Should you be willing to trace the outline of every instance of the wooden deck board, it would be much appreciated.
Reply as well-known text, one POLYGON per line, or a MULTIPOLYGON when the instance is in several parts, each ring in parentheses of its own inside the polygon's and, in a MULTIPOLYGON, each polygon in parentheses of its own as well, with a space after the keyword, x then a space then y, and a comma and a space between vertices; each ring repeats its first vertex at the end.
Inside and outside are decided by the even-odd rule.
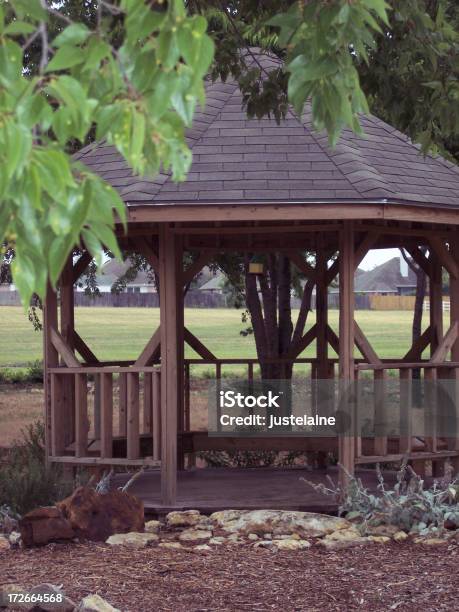
MULTIPOLYGON (((336 483, 338 475, 337 468, 309 471, 302 468, 210 468, 185 470, 178 473, 177 505, 173 509, 198 509, 205 514, 224 509, 279 509, 318 512, 333 514, 337 513, 337 504, 330 498, 322 495, 300 480, 303 477, 316 483, 327 483, 325 475, 329 474, 336 483)), ((129 491, 143 500, 147 514, 163 514, 171 509, 160 505, 160 471, 147 471, 133 483, 129 491)), ((373 470, 357 470, 356 475, 361 478, 366 486, 375 491, 377 484, 376 476, 373 470)), ((120 474, 116 479, 116 486, 123 484, 128 477, 120 474)), ((392 472, 387 472, 387 483, 395 483, 395 474, 392 472)))

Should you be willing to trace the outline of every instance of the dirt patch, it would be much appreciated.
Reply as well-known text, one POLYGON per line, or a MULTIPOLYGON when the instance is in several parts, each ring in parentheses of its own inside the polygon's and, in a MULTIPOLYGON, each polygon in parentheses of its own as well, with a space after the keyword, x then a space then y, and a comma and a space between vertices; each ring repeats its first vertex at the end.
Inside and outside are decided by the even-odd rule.
POLYGON ((20 437, 23 428, 37 420, 43 418, 43 386, 38 384, 34 385, 25 385, 3 384, 0 387, 0 447, 9 446, 13 442, 20 437))
POLYGON ((136 550, 93 544, 68 544, 50 545, 41 549, 9 551, 0 554, 0 584, 16 583, 28 588, 41 582, 63 583, 65 593, 75 601, 91 593, 97 593, 125 612, 175 611, 269 611, 340 611, 369 610, 432 611, 457 609, 457 571, 459 548, 455 543, 441 549, 421 550, 416 544, 393 544, 359 547, 333 552, 322 551, 318 546, 299 552, 278 552, 234 546, 201 554, 170 549, 149 548, 136 550))

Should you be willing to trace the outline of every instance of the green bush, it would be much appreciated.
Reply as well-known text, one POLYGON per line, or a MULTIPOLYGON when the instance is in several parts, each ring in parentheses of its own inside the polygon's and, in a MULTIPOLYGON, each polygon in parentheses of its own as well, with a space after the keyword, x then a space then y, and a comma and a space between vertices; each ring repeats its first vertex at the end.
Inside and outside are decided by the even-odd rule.
POLYGON ((0 467, 0 507, 4 506, 10 508, 13 512, 21 515, 39 506, 53 505, 57 501, 68 495, 74 488, 74 481, 64 479, 61 467, 54 465, 47 466, 45 459, 45 428, 43 423, 39 421, 25 428, 22 433, 22 439, 17 441, 10 450, 5 464, 0 467))
POLYGON ((16 384, 35 383, 43 383, 43 363, 41 360, 37 360, 29 363, 25 369, 21 368, 6 368, 0 369, 0 383, 16 384))
POLYGON ((329 487, 302 479, 317 491, 341 501, 339 512, 347 518, 360 523, 363 531, 368 527, 373 527, 384 524, 395 526, 402 530, 423 535, 444 529, 446 524, 451 528, 459 529, 459 475, 454 477, 451 465, 446 469, 444 478, 434 481, 431 487, 426 487, 423 479, 417 475, 405 458, 397 474, 397 481, 393 489, 387 487, 378 464, 376 469, 378 478, 377 493, 373 493, 364 487, 361 480, 349 475, 349 484, 344 491, 329 478, 329 487))

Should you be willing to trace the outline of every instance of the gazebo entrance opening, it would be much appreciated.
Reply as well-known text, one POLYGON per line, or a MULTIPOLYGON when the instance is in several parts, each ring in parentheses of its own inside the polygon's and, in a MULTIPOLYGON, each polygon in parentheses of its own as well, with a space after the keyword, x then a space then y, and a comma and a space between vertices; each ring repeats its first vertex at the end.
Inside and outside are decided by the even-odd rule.
MULTIPOLYGON (((159 507, 173 507, 180 501, 180 478, 177 491, 177 473, 192 468, 195 454, 203 451, 248 450, 298 451, 315 454, 320 464, 330 452, 340 461, 342 483, 360 465, 398 461, 406 455, 420 466, 430 460, 437 474, 448 459, 459 470, 459 441, 455 428, 448 437, 443 430, 436 433, 437 417, 429 426, 429 435, 418 437, 411 429, 422 413, 414 410, 417 401, 410 383, 414 372, 427 382, 442 379, 459 380, 459 234, 446 212, 421 221, 418 211, 405 221, 381 220, 381 209, 390 219, 390 207, 371 205, 371 218, 366 218, 364 207, 353 206, 354 219, 339 220, 349 208, 321 205, 322 219, 317 211, 302 207, 284 209, 272 212, 273 220, 265 219, 267 206, 254 222, 254 212, 232 211, 237 218, 212 221, 184 218, 175 222, 145 222, 141 213, 130 223, 128 235, 120 238, 124 246, 145 256, 158 275, 160 284, 160 323, 136 360, 129 362, 101 362, 74 328, 73 286, 91 258, 84 252, 76 263, 69 259, 61 280, 59 297, 50 289, 45 310, 46 410, 49 461, 71 465, 147 467, 160 471, 160 480, 155 474, 149 488, 162 486, 159 507), (184 324, 184 288, 216 252, 233 251, 251 254, 281 252, 316 286, 316 317, 289 353, 272 358, 288 363, 314 380, 340 380, 345 387, 362 378, 374 381, 372 410, 375 423, 384 423, 386 408, 385 380, 395 375, 401 381, 398 396, 400 430, 404 435, 389 435, 383 428, 377 437, 363 435, 356 417, 350 435, 321 437, 267 437, 209 436, 206 431, 192 431, 193 396, 190 392, 193 368, 201 365, 213 369, 216 381, 232 366, 244 371, 248 381, 253 380, 259 367, 259 359, 223 359, 209 350, 184 324), (405 355, 382 359, 377 354, 354 318, 354 272, 370 248, 404 247, 429 278, 429 322, 421 336, 405 355), (339 327, 333 330, 328 318, 327 291, 333 281, 339 285, 339 327), (449 274, 450 309, 448 329, 443 330, 442 273, 449 274), (189 267, 183 268, 183 252, 200 253, 189 267), (185 342, 197 353, 197 359, 184 358, 185 342), (303 357, 304 350, 315 342, 315 356, 303 357), (315 266, 305 261, 304 252, 315 253, 315 266)), ((199 489, 185 504, 199 506, 199 489)), ((390 329, 381 329, 380 334, 390 334, 390 329)))

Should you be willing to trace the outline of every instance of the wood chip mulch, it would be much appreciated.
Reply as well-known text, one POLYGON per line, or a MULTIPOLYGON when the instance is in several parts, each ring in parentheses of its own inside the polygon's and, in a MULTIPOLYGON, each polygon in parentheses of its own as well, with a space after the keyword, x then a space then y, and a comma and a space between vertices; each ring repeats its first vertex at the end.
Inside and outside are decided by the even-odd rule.
POLYGON ((347 611, 434 611, 459 609, 458 596, 459 547, 455 542, 441 547, 426 547, 409 543, 366 546, 337 551, 326 551, 316 546, 303 551, 273 553, 265 549, 255 549, 244 546, 226 546, 204 553, 158 548, 131 550, 124 548, 111 548, 103 544, 89 543, 85 544, 54 544, 37 549, 0 552, 0 585, 16 583, 28 589, 42 581, 62 585, 66 594, 76 602, 90 593, 97 593, 123 612, 173 611, 177 612, 232 611, 347 611))

